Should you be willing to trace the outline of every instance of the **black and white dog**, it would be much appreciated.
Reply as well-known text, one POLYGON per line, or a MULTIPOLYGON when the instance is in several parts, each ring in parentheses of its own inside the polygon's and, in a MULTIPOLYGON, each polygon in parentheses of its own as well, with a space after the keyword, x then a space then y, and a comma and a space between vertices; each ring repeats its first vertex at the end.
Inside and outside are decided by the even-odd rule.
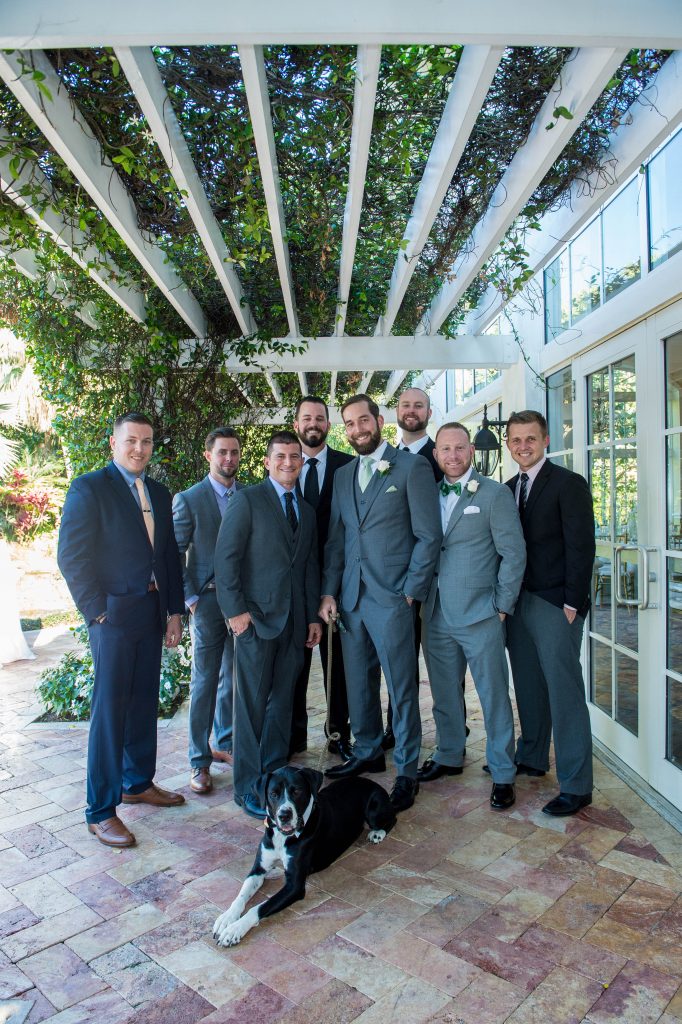
POLYGON ((312 769, 287 766, 262 777, 255 788, 260 804, 267 809, 266 830, 257 852, 254 865, 229 909, 218 917, 213 927, 213 935, 219 945, 230 946, 239 943, 246 933, 263 919, 304 898, 307 876, 326 868, 360 836, 366 822, 370 829, 368 840, 373 843, 380 843, 396 822, 396 815, 385 790, 375 782, 361 777, 339 780, 320 790, 324 775, 312 769), (262 885, 265 877, 279 861, 284 867, 285 882, 280 890, 242 916, 247 903, 262 885))

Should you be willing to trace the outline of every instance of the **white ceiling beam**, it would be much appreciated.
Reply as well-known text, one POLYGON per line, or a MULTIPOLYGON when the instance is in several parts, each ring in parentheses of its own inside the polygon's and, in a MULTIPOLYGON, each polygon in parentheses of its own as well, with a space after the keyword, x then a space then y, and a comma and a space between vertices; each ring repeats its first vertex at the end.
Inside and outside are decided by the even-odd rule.
POLYGON ((466 46, 462 52, 457 70, 416 196, 411 215, 404 232, 405 247, 398 252, 389 287, 384 315, 380 317, 375 331, 377 335, 390 333, 423 249, 489 89, 504 50, 498 47, 466 46))
MULTIPOLYGON (((383 338, 371 337, 339 339, 327 337, 312 339, 304 352, 294 353, 270 351, 245 362, 238 358, 227 343, 224 350, 226 369, 232 373, 288 372, 292 373, 356 371, 361 366, 365 373, 398 369, 403 371, 403 378, 411 369, 436 370, 454 368, 475 368, 510 367, 518 361, 518 349, 513 335, 458 336, 455 340, 434 336, 420 338, 391 336, 383 338)), ((180 366, 189 360, 199 344, 192 339, 181 343, 180 366)), ((291 339, 272 339, 279 342, 291 339)))
MULTIPOLYGON (((282 426, 291 425, 293 421, 293 406, 291 407, 282 407, 265 410, 250 410, 233 418, 231 422, 235 424, 248 424, 257 423, 263 425, 282 426)), ((396 409, 380 405, 380 413, 383 417, 386 424, 396 424, 396 409)), ((343 425, 343 420, 340 412, 340 408, 329 404, 329 418, 332 425, 343 425)))
POLYGON ((385 399, 388 400, 394 395, 407 375, 408 370, 394 370, 389 377, 384 393, 385 399))
POLYGON ((417 334, 435 334, 464 294, 482 266, 500 242, 518 214, 575 132, 624 57, 626 52, 608 47, 575 51, 571 54, 535 119, 525 142, 517 151, 497 186, 483 215, 446 274, 446 282, 439 290, 417 328, 417 334), (561 105, 571 112, 572 118, 554 116, 553 111, 561 105))
POLYGON ((372 378, 374 374, 374 371, 370 371, 365 373, 361 380, 359 385, 356 390, 356 394, 362 394, 366 393, 372 378))
POLYGON ((411 386, 427 392, 445 372, 445 369, 423 373, 416 377, 411 386))
MULTIPOLYGON (((638 169, 645 160, 682 122, 682 50, 670 55, 658 74, 640 95, 621 119, 621 125, 609 138, 603 155, 604 171, 598 170, 588 178, 573 184, 567 202, 556 211, 545 214, 540 220, 541 231, 529 231, 524 244, 529 253, 528 266, 535 271, 555 257, 563 247, 638 169)), ((467 333, 477 333, 503 309, 505 301, 496 288, 490 286, 464 321, 463 330, 467 333)))
POLYGON ((205 0, 192 4, 169 3, 165 0, 120 0, 114 5, 97 4, 87 0, 24 0, 20 3, 3 0, 0 46, 10 48, 96 47, 104 45, 141 46, 168 45, 194 46, 227 44, 248 45, 289 44, 293 45, 346 44, 409 45, 419 43, 440 45, 581 46, 656 47, 674 49, 682 47, 682 29, 679 0, 599 0, 574 0, 568 17, 566 6, 544 0, 523 0, 523 4, 497 0, 474 4, 467 0, 371 0, 346 0, 342 3, 320 4, 318 0, 255 0, 241 4, 205 0))
POLYGON ((298 319, 295 302, 288 244, 286 238, 286 225, 279 176, 267 81, 262 46, 243 45, 239 47, 240 60, 267 208, 273 245, 290 333, 296 337, 299 333, 298 319))
POLYGON ((116 47, 116 56, 130 84, 178 189, 183 192, 185 206, 195 226, 241 330, 247 336, 256 334, 257 326, 245 300, 242 286, 223 236, 220 225, 215 217, 179 124, 152 51, 147 48, 130 48, 116 47))
MULTIPOLYGON (((27 249, 14 249, 10 246, 5 246, 3 239, 0 239, 0 257, 5 257, 11 260, 19 272, 29 280, 35 282, 43 277, 43 271, 38 262, 34 253, 27 249)), ((68 295, 68 288, 62 278, 54 272, 48 272, 44 277, 46 290, 50 296, 54 298, 67 309, 73 309, 76 304, 68 295)), ((87 326, 94 330, 99 329, 95 316, 96 311, 93 302, 89 302, 74 311, 75 315, 87 326)))
POLYGON ((299 385, 302 397, 309 394, 308 384, 307 380, 306 373, 302 371, 298 371, 298 377, 299 385))
POLYGON ((283 398, 281 390, 273 374, 267 371, 264 376, 273 395, 276 404, 279 406, 283 406, 283 398))
POLYGON ((31 51, 22 58, 44 75, 41 85, 51 93, 51 101, 40 91, 30 72, 22 73, 21 54, 0 53, 0 75, 33 120, 118 233, 133 254, 196 336, 203 337, 206 333, 206 319, 195 297, 186 286, 158 243, 147 239, 138 228, 135 206, 112 162, 105 155, 48 59, 41 51, 31 51))
POLYGON ((330 388, 329 395, 329 401, 328 403, 330 406, 335 404, 336 398, 336 391, 338 376, 338 371, 333 370, 331 374, 330 388))
POLYGON ((82 270, 138 323, 146 319, 146 302, 143 293, 138 289, 118 283, 115 265, 109 270, 103 266, 104 258, 97 248, 88 242, 86 234, 76 226, 67 223, 51 204, 55 198, 52 185, 36 164, 23 163, 18 174, 13 174, 8 157, 0 157, 0 187, 3 193, 21 208, 82 270), (42 201, 36 207, 32 192, 40 191, 42 201))
POLYGON ((358 46, 349 165, 349 180, 344 212, 335 330, 337 336, 344 335, 348 304, 363 199, 381 56, 381 46, 358 46))

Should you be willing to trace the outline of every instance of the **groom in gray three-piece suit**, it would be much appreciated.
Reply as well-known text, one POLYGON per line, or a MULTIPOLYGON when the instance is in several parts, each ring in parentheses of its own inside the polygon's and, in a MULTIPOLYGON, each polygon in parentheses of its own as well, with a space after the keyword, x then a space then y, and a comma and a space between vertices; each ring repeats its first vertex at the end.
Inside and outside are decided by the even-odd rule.
POLYGON ((445 475, 440 485, 443 539, 436 573, 422 611, 423 624, 422 639, 432 694, 437 746, 433 757, 423 763, 417 778, 425 783, 444 775, 461 774, 466 739, 464 704, 460 681, 467 661, 481 702, 487 736, 486 753, 493 786, 490 800, 492 808, 501 810, 511 806, 515 800, 514 725, 509 693, 509 677, 505 649, 505 617, 514 611, 527 559, 519 516, 508 488, 479 474, 472 466, 473 450, 467 428, 458 423, 447 423, 438 430, 434 454, 445 475))
POLYGON ((383 771, 386 765, 382 749, 383 729, 376 661, 378 655, 394 709, 396 781, 390 799, 397 812, 411 806, 418 788, 416 778, 421 740, 418 694, 414 683, 416 664, 412 602, 426 598, 436 561, 441 534, 436 482, 427 460, 393 448, 381 436, 383 421, 377 405, 367 395, 357 394, 340 408, 348 439, 360 457, 340 468, 335 475, 330 526, 326 548, 320 614, 325 622, 337 612, 337 601, 340 597, 343 651, 351 725, 356 740, 352 759, 325 772, 331 778, 348 777, 368 771, 383 771))
POLYGON ((173 516, 175 535, 183 562, 183 580, 185 604, 190 616, 189 625, 192 643, 191 698, 189 716, 190 789, 201 796, 213 790, 209 764, 214 760, 232 764, 232 728, 234 640, 226 625, 217 601, 214 573, 214 554, 221 521, 241 485, 236 480, 241 453, 240 439, 232 427, 222 426, 210 432, 205 441, 204 456, 209 465, 209 475, 192 487, 175 495, 173 502, 173 516), (214 748, 209 743, 212 727, 214 734, 214 748))

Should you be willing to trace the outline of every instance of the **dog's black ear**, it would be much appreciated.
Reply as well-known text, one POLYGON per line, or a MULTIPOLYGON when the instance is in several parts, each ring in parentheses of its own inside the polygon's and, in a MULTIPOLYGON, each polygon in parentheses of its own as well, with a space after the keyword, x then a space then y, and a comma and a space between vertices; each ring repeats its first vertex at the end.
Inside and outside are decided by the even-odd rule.
POLYGON ((253 784, 252 791, 257 800, 260 807, 267 809, 267 793, 269 782, 271 777, 271 773, 264 773, 253 784))
POLYGON ((308 780, 311 788, 313 798, 316 798, 324 778, 323 774, 319 771, 305 767, 299 769, 300 773, 308 780))

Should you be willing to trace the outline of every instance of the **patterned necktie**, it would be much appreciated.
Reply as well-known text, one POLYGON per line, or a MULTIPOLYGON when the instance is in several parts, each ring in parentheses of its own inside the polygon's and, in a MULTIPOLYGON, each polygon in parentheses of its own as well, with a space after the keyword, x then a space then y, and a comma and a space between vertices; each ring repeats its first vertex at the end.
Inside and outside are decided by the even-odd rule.
POLYGON ((307 460, 308 468, 304 488, 304 499, 315 508, 318 506, 320 493, 317 467, 319 459, 312 457, 307 460))
POLYGON ((135 480, 135 484, 138 494, 145 525, 151 545, 154 546, 154 519, 145 491, 143 481, 138 476, 135 480))
POLYGON ((361 492, 364 492, 366 488, 369 484, 372 478, 371 465, 373 461, 370 456, 361 456, 360 461, 360 466, 358 476, 358 482, 361 492))
POLYGON ((446 497, 447 497, 449 493, 454 492, 457 496, 461 496, 461 487, 462 489, 461 481, 453 484, 448 484, 444 479, 439 485, 441 493, 446 497))
POLYGON ((528 486, 527 488, 529 477, 526 472, 520 474, 520 479, 519 500, 518 505, 520 518, 523 519, 527 502, 527 496, 528 486))
POLYGON ((296 533, 298 526, 298 521, 294 504, 294 497, 292 492, 289 491, 285 493, 285 498, 286 514, 287 520, 291 528, 292 534, 296 533))

